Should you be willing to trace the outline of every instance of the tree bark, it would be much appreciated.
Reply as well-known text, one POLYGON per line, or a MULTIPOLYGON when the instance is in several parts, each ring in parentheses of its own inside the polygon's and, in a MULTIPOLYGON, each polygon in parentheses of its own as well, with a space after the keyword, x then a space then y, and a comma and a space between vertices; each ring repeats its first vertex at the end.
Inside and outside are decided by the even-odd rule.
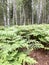
POLYGON ((10 18, 9 11, 10 13, 9 6, 9 0, 7 0, 7 24, 9 27, 10 23, 10 18))
POLYGON ((3 12, 3 16, 4 22, 4 26, 6 26, 6 16, 4 8, 4 4, 3 0, 2 0, 3 8, 2 6, 3 12))
POLYGON ((26 25, 26 17, 24 8, 23 6, 23 10, 24 18, 24 25, 26 25))
POLYGON ((16 0, 13 0, 13 22, 16 22, 16 26, 17 24, 17 15, 16 4, 16 0))
POLYGON ((34 1, 32 0, 32 25, 34 23, 34 19, 33 10, 34 1))

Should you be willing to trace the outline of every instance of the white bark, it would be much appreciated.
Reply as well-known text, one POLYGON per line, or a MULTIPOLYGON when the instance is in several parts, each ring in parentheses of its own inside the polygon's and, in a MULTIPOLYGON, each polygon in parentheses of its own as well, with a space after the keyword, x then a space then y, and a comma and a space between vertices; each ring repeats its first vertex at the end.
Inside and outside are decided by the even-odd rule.
POLYGON ((13 22, 16 22, 17 25, 17 13, 16 6, 16 2, 17 1, 13 0, 13 22))
POLYGON ((38 19, 37 20, 39 25, 41 18, 43 6, 42 8, 42 0, 40 1, 38 0, 37 9, 37 17, 38 19))
POLYGON ((14 20, 15 22, 14 17, 15 17, 14 14, 14 6, 13 9, 13 26, 14 24, 14 20))
POLYGON ((33 13, 34 5, 34 1, 32 0, 32 25, 34 22, 34 17, 33 13))
POLYGON ((25 25, 26 23, 26 18, 25 14, 24 5, 22 9, 20 5, 20 25, 23 25, 21 24, 25 25))
POLYGON ((24 26, 26 23, 26 17, 24 8, 23 6, 23 10, 24 20, 24 26))
POLYGON ((21 9, 21 5, 20 7, 20 26, 22 23, 22 16, 21 9))
POLYGON ((10 13, 9 6, 9 0, 7 0, 7 24, 9 27, 10 23, 10 18, 9 11, 10 13))
POLYGON ((3 12, 4 24, 6 27, 6 16, 4 10, 3 11, 3 12))
POLYGON ((42 19, 42 23, 47 23, 46 18, 46 0, 43 0, 43 14, 42 19))
MULTIPOLYGON (((45 6, 44 9, 45 7, 44 11, 45 17, 44 15, 44 20, 45 24, 47 20, 46 19, 46 0, 45 0, 44 4, 45 2, 45 6)), ((48 22, 47 21, 47 23, 48 23, 48 22)))

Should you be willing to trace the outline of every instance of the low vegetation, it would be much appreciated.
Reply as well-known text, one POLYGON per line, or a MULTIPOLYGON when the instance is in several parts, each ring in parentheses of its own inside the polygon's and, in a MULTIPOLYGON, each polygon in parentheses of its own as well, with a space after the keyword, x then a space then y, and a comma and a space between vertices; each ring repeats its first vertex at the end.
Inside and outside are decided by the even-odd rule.
POLYGON ((17 26, 5 27, 0 27, 0 65, 23 65, 21 64, 25 65, 26 62, 28 65, 37 63, 37 62, 34 58, 30 58, 29 53, 31 53, 29 52, 33 50, 40 49, 49 50, 49 25, 44 24, 46 25, 38 25, 34 24, 36 25, 21 26, 17 26))

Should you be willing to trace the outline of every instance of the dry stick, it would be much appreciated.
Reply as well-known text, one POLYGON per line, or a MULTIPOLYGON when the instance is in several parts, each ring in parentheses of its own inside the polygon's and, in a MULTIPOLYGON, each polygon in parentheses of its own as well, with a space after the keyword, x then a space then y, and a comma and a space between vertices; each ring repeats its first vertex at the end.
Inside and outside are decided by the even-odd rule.
POLYGON ((23 65, 25 65, 25 61, 23 61, 23 65))

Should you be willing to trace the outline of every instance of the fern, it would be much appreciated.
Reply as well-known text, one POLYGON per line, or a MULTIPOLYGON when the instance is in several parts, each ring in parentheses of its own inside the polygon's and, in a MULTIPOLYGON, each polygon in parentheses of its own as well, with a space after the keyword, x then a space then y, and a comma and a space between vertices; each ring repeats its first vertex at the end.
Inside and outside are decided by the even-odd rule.
POLYGON ((49 50, 49 47, 46 45, 49 45, 49 25, 30 25, 26 26, 19 26, 5 27, 1 27, 0 30, 0 65, 21 65, 26 63, 29 64, 33 64, 37 63, 36 60, 35 60, 32 58, 31 58, 28 56, 29 52, 35 49, 42 49, 40 48, 47 50, 49 50))

